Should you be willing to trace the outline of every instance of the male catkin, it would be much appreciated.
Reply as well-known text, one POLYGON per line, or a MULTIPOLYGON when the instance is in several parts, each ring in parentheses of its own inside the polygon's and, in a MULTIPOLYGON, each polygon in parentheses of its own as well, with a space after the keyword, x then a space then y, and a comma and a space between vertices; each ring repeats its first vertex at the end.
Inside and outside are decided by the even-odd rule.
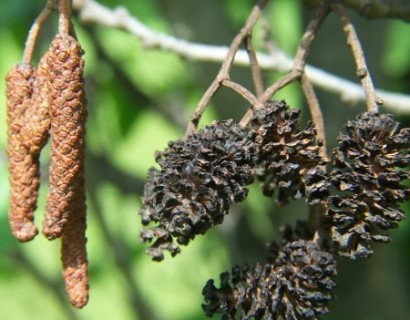
MULTIPOLYGON (((89 288, 88 281, 86 243, 87 240, 85 236, 86 226, 86 217, 85 194, 84 188, 78 192, 78 198, 72 203, 71 212, 66 223, 63 228, 63 232, 61 238, 62 243, 61 252, 63 267, 63 274, 66 290, 70 303, 74 306, 78 308, 85 306, 88 301, 88 296, 89 288)), ((83 181, 79 181, 78 188, 84 185, 83 181)))
POLYGON ((51 124, 50 133, 51 140, 50 191, 47 198, 45 218, 43 225, 43 232, 47 238, 52 239, 61 237, 62 229, 70 214, 77 214, 70 209, 79 197, 83 198, 84 187, 79 185, 84 182, 84 161, 86 106, 86 100, 84 91, 82 49, 76 40, 68 35, 57 35, 52 42, 46 58, 47 72, 47 86, 49 91, 51 124))
POLYGON ((34 75, 32 102, 27 111, 24 119, 25 125, 22 131, 22 141, 34 158, 38 159, 41 150, 47 142, 49 137, 50 122, 49 105, 49 91, 47 85, 46 87, 47 67, 45 61, 47 54, 47 52, 41 59, 34 73, 34 75))
POLYGON ((50 134, 51 139, 50 190, 47 198, 45 219, 43 225, 43 232, 50 240, 61 236, 62 242, 61 254, 66 291, 71 304, 78 308, 84 307, 88 300, 88 284, 86 242, 85 232, 86 228, 86 213, 84 177, 85 136, 86 104, 83 76, 84 61, 82 59, 82 50, 76 39, 68 35, 57 35, 52 42, 46 58, 47 72, 47 79, 46 84, 49 90, 51 123, 50 134))
POLYGON ((38 231, 33 222, 34 218, 33 212, 35 211, 39 185, 38 160, 34 158, 27 147, 24 142, 25 119, 32 110, 32 104, 33 86, 35 69, 29 64, 22 63, 13 67, 8 73, 6 77, 6 89, 7 107, 8 141, 7 150, 9 161, 10 198, 9 221, 12 234, 17 239, 24 242, 31 240, 35 237, 38 231))

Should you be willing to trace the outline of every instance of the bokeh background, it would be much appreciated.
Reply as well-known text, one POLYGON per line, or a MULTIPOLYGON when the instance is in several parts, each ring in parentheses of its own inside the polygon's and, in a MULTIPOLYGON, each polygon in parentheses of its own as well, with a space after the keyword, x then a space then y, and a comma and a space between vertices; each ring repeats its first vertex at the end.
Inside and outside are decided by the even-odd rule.
MULTIPOLYGON (((306 217, 306 209, 302 202, 293 202, 285 207, 277 208, 271 199, 263 197, 256 184, 251 186, 249 197, 245 202, 234 206, 222 225, 197 238, 175 258, 167 257, 161 264, 151 261, 138 237, 141 226, 137 212, 147 170, 155 164, 153 153, 166 147, 168 141, 180 138, 184 132, 190 114, 219 69, 219 64, 184 60, 172 53, 145 49, 137 39, 123 31, 91 24, 83 24, 74 17, 77 34, 84 49, 86 87, 89 103, 87 138, 88 255, 90 267, 90 301, 83 310, 74 310, 65 299, 59 256, 59 241, 49 242, 40 235, 31 243, 21 244, 11 237, 7 221, 8 201, 8 187, 6 147, 6 119, 4 94, 0 95, 0 319, 16 320, 137 319, 192 320, 206 318, 201 310, 202 297, 201 291, 208 278, 218 279, 220 273, 237 264, 265 261, 265 242, 278 238, 278 226, 306 217)), ((357 261, 339 260, 337 298, 331 305, 331 313, 323 319, 336 320, 354 319, 367 320, 407 319, 410 312, 410 224, 408 219, 402 222, 400 229, 392 231, 393 242, 388 245, 377 245, 372 259, 357 261)), ((228 45, 243 23, 253 3, 249 0, 99 0, 103 4, 112 8, 120 4, 153 29, 195 42, 224 46, 228 45)), ((361 17, 355 12, 348 11, 358 30, 374 81, 379 88, 410 94, 410 24, 395 20, 370 21, 361 17)), ((3 79, 10 67, 21 60, 25 39, 32 22, 46 1, 5 0, 0 2, 0 74, 3 79)), ((317 36, 307 62, 356 82, 354 63, 337 19, 330 15, 317 36)), ((311 13, 299 1, 273 0, 265 10, 265 18, 271 28, 273 40, 289 54, 293 54, 311 13)), ((334 95, 318 89, 317 93, 324 113, 329 147, 334 146, 336 137, 346 121, 365 109, 363 104, 347 105, 334 95)), ((248 106, 241 98, 227 90, 220 90, 207 110, 201 124, 209 123, 214 119, 241 118, 248 106)), ((302 109, 301 125, 309 118, 299 87, 292 85, 281 91, 275 98, 285 98, 290 105, 302 109)), ((42 156, 42 187, 35 219, 41 225, 47 186, 49 160, 47 147, 42 156)), ((33 63, 43 54, 56 31, 56 14, 43 27, 33 63)), ((236 67, 231 71, 233 79, 251 88, 249 69, 236 67)), ((281 75, 270 71, 264 73, 266 84, 271 83, 281 75)), ((410 115, 396 115, 403 125, 410 126, 410 115)), ((4 93, 4 81, 0 81, 0 91, 4 93)), ((258 48, 258 35, 254 37, 258 48)), ((403 207, 409 211, 408 203, 403 207)))

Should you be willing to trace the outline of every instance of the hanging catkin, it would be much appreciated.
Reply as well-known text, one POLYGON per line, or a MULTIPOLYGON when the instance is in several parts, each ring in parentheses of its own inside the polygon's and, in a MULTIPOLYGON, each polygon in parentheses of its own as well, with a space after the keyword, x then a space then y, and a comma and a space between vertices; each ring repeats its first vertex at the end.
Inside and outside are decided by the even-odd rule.
POLYGON ((62 229, 70 214, 77 214, 72 211, 72 203, 78 200, 80 194, 84 192, 83 183, 84 144, 86 109, 86 103, 82 73, 84 64, 82 57, 82 49, 76 40, 68 35, 57 35, 52 42, 46 58, 47 70, 47 85, 49 90, 51 123, 50 134, 51 138, 50 191, 47 197, 45 219, 43 225, 43 234, 50 239, 61 237, 62 229))
POLYGON ((86 224, 86 217, 85 194, 84 190, 82 187, 84 184, 82 180, 74 188, 79 188, 78 197, 70 209, 71 212, 63 229, 61 237, 62 245, 61 250, 61 254, 63 266, 63 275, 65 283, 65 287, 70 303, 77 308, 83 307, 88 301, 88 280, 87 265, 86 242, 87 240, 85 236, 86 224))
POLYGON ((46 71, 47 66, 45 61, 47 54, 47 52, 40 60, 37 68, 34 73, 35 78, 33 84, 33 90, 32 101, 25 115, 24 119, 25 125, 22 131, 22 142, 37 161, 40 155, 40 151, 48 141, 50 125, 49 102, 49 91, 46 85, 47 69, 46 71))
POLYGON ((25 120, 33 110, 32 105, 33 86, 35 69, 30 65, 23 63, 13 67, 6 76, 7 119, 8 129, 8 143, 7 150, 9 161, 10 199, 9 220, 11 231, 14 237, 20 241, 29 241, 39 232, 33 222, 34 218, 33 212, 35 211, 39 185, 38 162, 38 158, 33 157, 24 141, 25 120))
POLYGON ((84 307, 88 300, 88 286, 86 240, 85 234, 86 224, 86 214, 84 176, 84 161, 86 105, 83 76, 84 61, 82 59, 82 50, 76 39, 68 35, 57 35, 52 42, 46 58, 47 70, 47 86, 49 91, 51 123, 50 134, 51 139, 50 190, 47 198, 45 218, 43 225, 43 232, 50 240, 61 236, 62 242, 61 254, 66 291, 71 304, 78 308, 84 307))

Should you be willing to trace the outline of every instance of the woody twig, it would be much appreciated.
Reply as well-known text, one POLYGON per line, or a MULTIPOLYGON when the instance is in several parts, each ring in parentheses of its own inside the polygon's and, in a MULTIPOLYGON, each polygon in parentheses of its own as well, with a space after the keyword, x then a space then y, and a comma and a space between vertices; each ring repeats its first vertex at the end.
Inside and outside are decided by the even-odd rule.
POLYGON ((365 94, 366 100, 367 110, 370 112, 377 112, 379 105, 383 104, 382 99, 378 97, 375 91, 374 87, 366 62, 363 50, 355 29, 345 11, 342 5, 338 4, 332 4, 331 7, 340 20, 342 27, 347 39, 347 43, 351 50, 356 64, 356 75, 360 80, 365 94))
POLYGON ((233 64, 235 56, 240 46, 251 33, 256 22, 268 0, 261 0, 252 10, 244 26, 231 43, 227 56, 222 65, 220 70, 212 83, 208 88, 200 100, 196 109, 192 115, 186 131, 186 136, 192 133, 196 128, 202 115, 210 101, 216 92, 223 86, 236 90, 253 105, 258 103, 253 95, 250 95, 248 90, 243 90, 244 88, 238 84, 234 85, 229 78, 229 74, 233 64))

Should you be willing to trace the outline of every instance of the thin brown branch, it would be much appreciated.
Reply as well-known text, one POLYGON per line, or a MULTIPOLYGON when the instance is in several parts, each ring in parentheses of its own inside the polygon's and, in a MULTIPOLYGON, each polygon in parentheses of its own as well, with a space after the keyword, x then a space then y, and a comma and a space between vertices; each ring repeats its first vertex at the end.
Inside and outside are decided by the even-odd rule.
POLYGON ((29 32, 25 45, 22 62, 28 64, 31 62, 33 55, 34 50, 38 37, 39 33, 44 22, 55 8, 57 0, 48 0, 46 5, 44 9, 43 9, 35 20, 29 32))
POLYGON ((224 86, 234 91, 239 94, 252 105, 254 105, 258 102, 256 97, 247 89, 241 85, 237 83, 230 80, 224 80, 222 84, 224 86))
POLYGON ((187 136, 193 132, 194 132, 198 124, 201 117, 207 106, 209 102, 217 91, 221 86, 223 81, 227 79, 228 78, 224 79, 220 76, 215 78, 215 79, 205 92, 198 104, 197 107, 192 115, 190 120, 186 131, 185 136, 187 136))
POLYGON ((306 64, 306 60, 312 43, 322 23, 328 14, 329 13, 329 9, 328 5, 324 5, 317 9, 314 15, 310 21, 303 35, 299 45, 297 49, 295 57, 293 66, 289 73, 272 85, 266 89, 264 93, 261 95, 260 99, 262 102, 266 102, 277 91, 292 82, 298 80, 304 71, 306 64))
POLYGON ((310 21, 303 35, 299 46, 296 53, 294 61, 293 69, 298 71, 303 72, 306 65, 306 60, 312 43, 322 23, 329 13, 330 9, 328 5, 324 4, 316 10, 314 15, 310 21))
POLYGON ((306 65, 306 60, 312 43, 314 38, 322 23, 330 11, 329 6, 326 4, 318 8, 309 23, 303 35, 297 50, 292 69, 287 74, 267 88, 258 98, 259 102, 258 105, 248 111, 241 120, 240 123, 243 127, 247 125, 252 117, 253 111, 259 107, 263 107, 264 103, 272 97, 277 91, 295 81, 299 80, 303 73, 306 65))
POLYGON ((300 78, 300 84, 308 106, 310 111, 311 117, 316 129, 318 138, 321 143, 320 153, 321 157, 325 157, 327 153, 325 132, 323 115, 316 95, 314 89, 312 85, 307 78, 304 73, 300 78))
POLYGON ((71 27, 71 18, 72 4, 72 0, 59 0, 58 8, 59 16, 59 33, 62 34, 67 35, 70 33, 71 27))
POLYGON ((332 4, 332 9, 340 19, 343 29, 347 39, 347 43, 351 50, 356 64, 357 72, 356 70, 357 75, 361 82, 366 98, 367 110, 371 112, 378 112, 378 106, 383 103, 381 99, 377 96, 374 87, 366 62, 363 50, 355 29, 349 18, 346 13, 342 5, 338 4, 332 4))
POLYGON ((245 38, 245 45, 249 58, 251 73, 254 86, 254 89, 257 97, 261 96, 264 90, 263 78, 262 77, 260 66, 259 66, 255 50, 253 48, 252 41, 252 37, 250 34, 249 36, 245 38))
POLYGON ((192 115, 186 131, 185 137, 195 131, 200 119, 210 100, 225 80, 229 80, 229 74, 235 58, 235 56, 241 44, 251 33, 256 22, 268 0, 260 0, 253 8, 246 21, 245 25, 235 37, 232 42, 229 48, 228 53, 215 79, 206 91, 199 103, 195 111, 192 115))
POLYGON ((294 72, 292 69, 291 72, 287 74, 266 89, 263 93, 258 99, 257 103, 253 104, 251 109, 248 110, 242 118, 239 123, 240 126, 245 127, 247 126, 252 118, 254 111, 260 108, 264 108, 264 103, 271 98, 274 93, 298 79, 300 75, 299 72, 294 72))
POLYGON ((261 101, 265 102, 268 100, 279 90, 293 82, 298 80, 300 76, 300 71, 298 70, 294 70, 292 67, 292 70, 287 74, 274 83, 265 90, 260 99, 261 101))

